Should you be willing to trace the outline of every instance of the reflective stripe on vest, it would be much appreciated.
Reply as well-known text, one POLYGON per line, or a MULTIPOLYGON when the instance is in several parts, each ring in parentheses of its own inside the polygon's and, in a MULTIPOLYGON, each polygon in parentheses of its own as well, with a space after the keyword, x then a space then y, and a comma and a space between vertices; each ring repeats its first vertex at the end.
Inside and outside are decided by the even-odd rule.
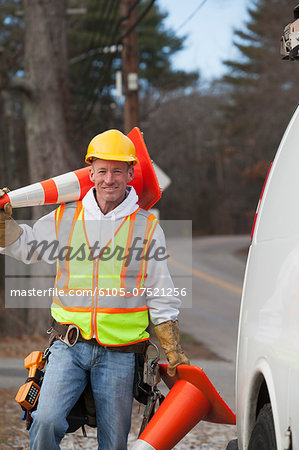
POLYGON ((148 325, 148 312, 142 289, 146 275, 147 263, 146 253, 150 246, 153 234, 158 222, 154 215, 140 209, 124 219, 108 243, 96 253, 92 251, 94 242, 89 242, 88 237, 99 235, 99 221, 85 221, 81 201, 57 208, 55 216, 57 237, 59 244, 59 253, 60 257, 57 264, 57 274, 55 284, 58 297, 54 297, 51 310, 54 318, 61 323, 74 323, 79 327, 84 338, 89 339, 95 335, 100 344, 112 346, 126 345, 148 339, 149 334, 145 331, 148 325), (130 248, 135 239, 137 244, 139 251, 130 256, 130 248), (70 258, 70 248, 73 253, 70 258))

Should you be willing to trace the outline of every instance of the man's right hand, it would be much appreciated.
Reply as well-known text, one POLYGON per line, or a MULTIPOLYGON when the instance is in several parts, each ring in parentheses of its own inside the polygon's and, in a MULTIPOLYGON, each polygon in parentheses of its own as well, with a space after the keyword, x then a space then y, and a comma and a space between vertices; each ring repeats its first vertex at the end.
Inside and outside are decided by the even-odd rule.
MULTIPOLYGON (((6 203, 0 211, 0 246, 5 247, 12 244, 14 242, 20 237, 24 230, 12 219, 12 208, 10 203, 6 203)), ((0 198, 1 198, 10 191, 7 187, 3 187, 5 188, 0 189, 0 198)))

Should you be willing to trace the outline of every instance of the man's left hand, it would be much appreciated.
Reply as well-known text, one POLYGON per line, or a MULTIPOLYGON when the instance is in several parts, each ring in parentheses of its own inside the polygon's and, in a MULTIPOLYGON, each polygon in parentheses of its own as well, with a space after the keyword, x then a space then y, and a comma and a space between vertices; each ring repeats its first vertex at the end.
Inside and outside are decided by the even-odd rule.
MULTIPOLYGON (((20 237, 24 230, 12 219, 12 207, 10 203, 6 203, 0 211, 0 246, 5 247, 12 244, 14 242, 20 237)), ((5 187, 5 188, 0 189, 0 198, 9 192, 9 189, 5 187)))

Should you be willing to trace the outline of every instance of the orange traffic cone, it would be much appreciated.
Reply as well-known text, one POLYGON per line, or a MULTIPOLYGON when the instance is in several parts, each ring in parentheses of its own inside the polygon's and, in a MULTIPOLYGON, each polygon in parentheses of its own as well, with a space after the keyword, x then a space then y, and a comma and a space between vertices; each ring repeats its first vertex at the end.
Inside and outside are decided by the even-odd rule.
MULTIPOLYGON (((32 184, 27 186, 10 192, 0 199, 0 209, 5 203, 10 202, 13 208, 49 204, 54 204, 81 200, 87 192, 93 185, 89 177, 89 167, 84 168, 69 172, 41 182, 32 184)), ((134 144, 138 161, 134 168, 134 178, 130 184, 134 187, 139 197, 139 207, 146 209, 151 208, 161 197, 161 192, 155 172, 147 150, 146 146, 139 128, 135 127, 128 135, 134 144)))
POLYGON ((223 400, 205 374, 200 368, 193 366, 178 366, 176 377, 169 377, 167 374, 167 365, 161 364, 160 369, 162 378, 170 389, 169 393, 149 423, 133 446, 131 450, 170 450, 201 420, 218 423, 235 424, 235 416, 228 406, 223 400))

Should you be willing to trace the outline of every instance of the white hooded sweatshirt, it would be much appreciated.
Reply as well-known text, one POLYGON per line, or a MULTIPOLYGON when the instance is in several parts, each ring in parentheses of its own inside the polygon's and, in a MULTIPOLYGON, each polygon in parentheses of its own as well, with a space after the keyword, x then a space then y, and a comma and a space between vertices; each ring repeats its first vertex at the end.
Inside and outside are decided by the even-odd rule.
MULTIPOLYGON (((174 286, 168 270, 166 259, 157 261, 156 258, 149 258, 147 265, 147 276, 144 283, 146 297, 146 301, 149 311, 151 320, 154 325, 170 320, 176 320, 179 313, 178 309, 181 303, 178 297, 171 295, 165 296, 165 292, 169 293, 174 292, 174 286)), ((94 225, 96 222, 97 237, 92 236, 92 241, 97 240, 103 248, 110 239, 114 248, 114 234, 117 229, 125 217, 135 212, 139 207, 137 203, 138 197, 133 187, 128 185, 126 193, 127 195, 123 202, 110 212, 104 215, 99 207, 95 198, 95 187, 91 188, 82 200, 82 204, 85 212, 85 220, 88 236, 88 221, 93 224, 92 229, 94 234, 95 229, 94 225)), ((38 220, 32 228, 22 223, 23 233, 16 242, 5 248, 0 248, 0 252, 10 256, 27 264, 38 262, 39 253, 36 251, 28 261, 28 252, 30 248, 28 244, 32 241, 40 242, 44 241, 51 242, 57 240, 55 228, 55 210, 38 220)), ((158 247, 166 248, 165 239, 163 231, 158 223, 151 241, 155 244, 151 247, 153 255, 158 247)), ((43 252, 42 259, 47 262, 52 264, 56 262, 55 258, 49 256, 51 252, 50 249, 43 252)))

